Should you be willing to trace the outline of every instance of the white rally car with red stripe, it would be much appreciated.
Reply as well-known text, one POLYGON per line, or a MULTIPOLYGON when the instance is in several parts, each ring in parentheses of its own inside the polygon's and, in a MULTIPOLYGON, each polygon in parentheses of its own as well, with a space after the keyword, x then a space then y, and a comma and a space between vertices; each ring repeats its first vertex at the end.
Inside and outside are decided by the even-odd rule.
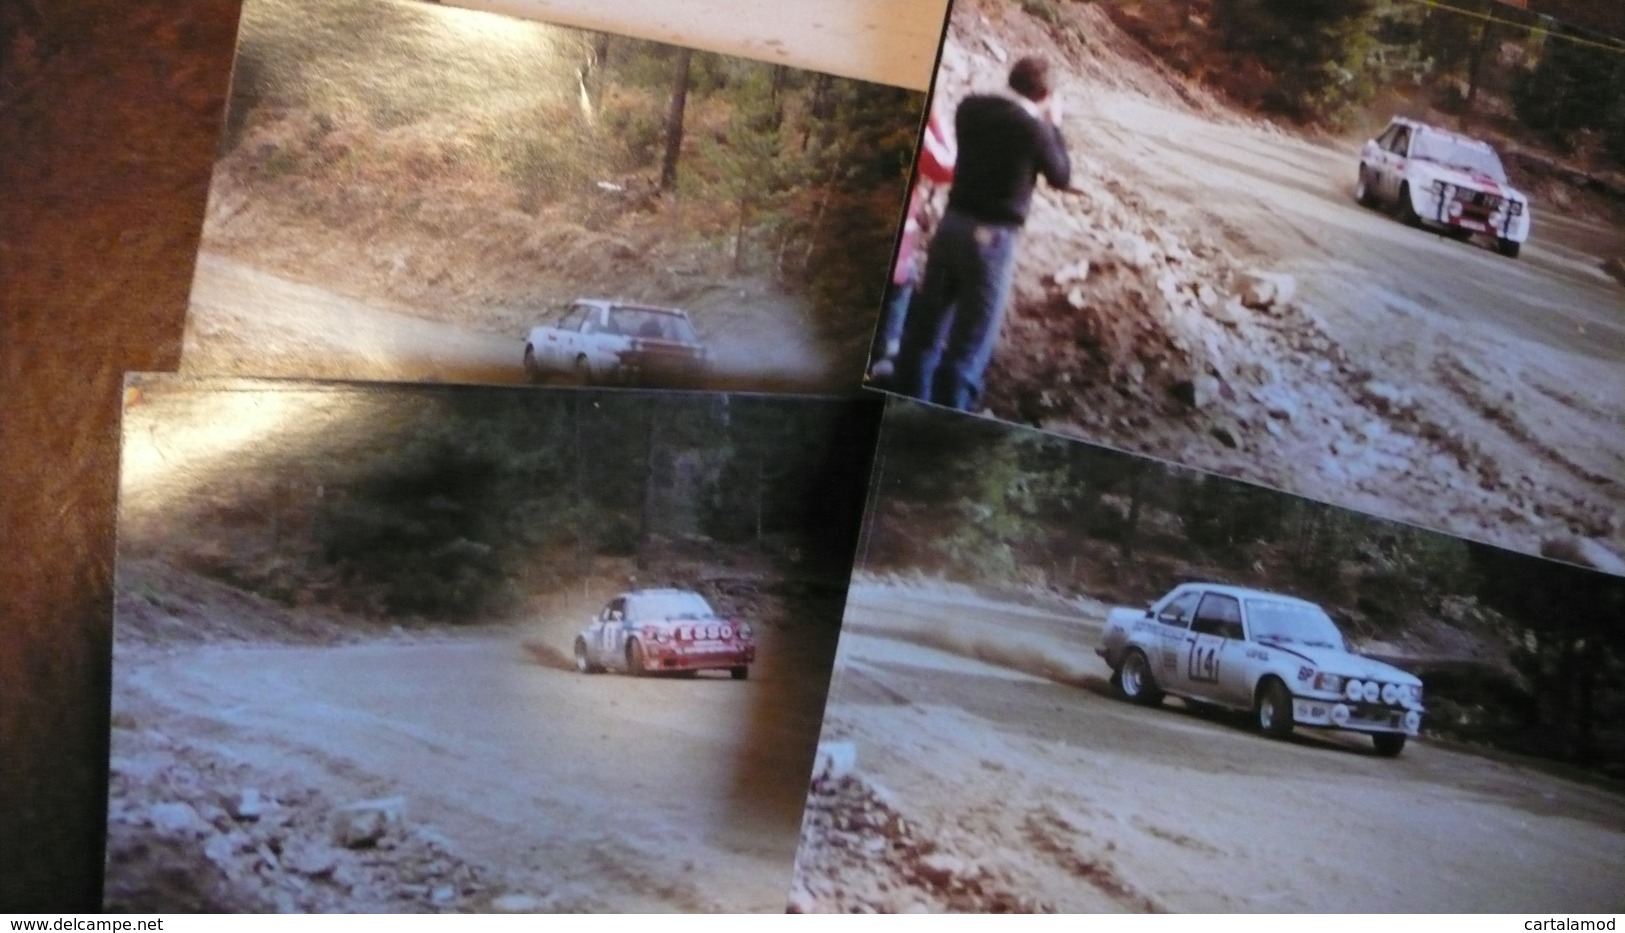
POLYGON ((1159 705, 1165 695, 1177 696, 1196 706, 1222 707, 1251 713, 1258 730, 1271 737, 1286 737, 1297 727, 1357 732, 1370 735, 1378 755, 1398 756, 1409 738, 1418 735, 1423 715, 1421 679, 1388 663, 1352 652, 1335 624, 1318 605, 1292 596, 1222 584, 1184 583, 1144 609, 1111 608, 1097 652, 1112 670, 1112 683, 1123 698, 1146 705, 1159 705))
POLYGON ((1504 255, 1515 258, 1530 235, 1531 219, 1527 196, 1509 184, 1503 164, 1492 147, 1480 140, 1411 119, 1396 116, 1381 135, 1367 142, 1361 152, 1355 198, 1366 207, 1390 209, 1406 224, 1433 229, 1463 241, 1481 237, 1504 255))
POLYGON ((573 655, 576 668, 583 673, 600 673, 609 669, 639 676, 663 672, 682 673, 704 670, 727 670, 735 680, 747 679, 756 651, 753 627, 747 622, 719 617, 700 594, 684 589, 639 589, 620 594, 606 604, 575 640, 573 655))

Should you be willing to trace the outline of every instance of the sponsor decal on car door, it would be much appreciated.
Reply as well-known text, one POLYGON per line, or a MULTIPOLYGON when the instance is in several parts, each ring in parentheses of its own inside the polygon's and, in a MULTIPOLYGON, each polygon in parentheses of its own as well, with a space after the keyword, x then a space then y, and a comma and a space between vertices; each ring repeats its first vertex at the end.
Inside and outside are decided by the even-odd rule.
POLYGON ((626 623, 624 619, 625 607, 625 600, 617 598, 610 603, 605 610, 603 623, 600 632, 600 650, 603 658, 613 663, 620 663, 624 661, 623 652, 624 634, 626 630, 626 623))
POLYGON ((1179 677, 1178 671, 1181 666, 1185 640, 1193 611, 1202 595, 1200 591, 1193 590, 1182 593, 1167 604, 1157 614, 1155 658, 1151 659, 1158 679, 1165 683, 1174 683, 1179 677))
POLYGON ((1237 659, 1229 656, 1229 647, 1239 644, 1242 632, 1240 603, 1235 597, 1218 593, 1206 593, 1199 604, 1185 640, 1185 656, 1181 674, 1188 690, 1195 695, 1216 700, 1228 699, 1221 684, 1229 680, 1225 675, 1237 659))

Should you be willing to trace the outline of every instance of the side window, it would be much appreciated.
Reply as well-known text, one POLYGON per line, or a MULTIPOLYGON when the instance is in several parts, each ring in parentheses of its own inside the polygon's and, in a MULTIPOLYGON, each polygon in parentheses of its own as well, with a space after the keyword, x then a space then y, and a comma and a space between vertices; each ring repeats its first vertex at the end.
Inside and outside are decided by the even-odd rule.
POLYGON ((582 321, 585 317, 587 309, 579 304, 572 307, 566 312, 558 323, 558 327, 563 330, 578 330, 582 321))
POLYGON ((615 622, 622 621, 625 616, 625 601, 624 597, 617 597, 608 604, 605 610, 605 620, 615 622))
POLYGON ((1397 154, 1403 156, 1407 154, 1409 148, 1411 135, 1408 128, 1400 126, 1389 149, 1397 154))
POLYGON ((1391 150, 1395 140, 1402 128, 1399 124, 1395 124, 1389 126, 1377 140, 1377 145, 1384 150, 1391 150))
POLYGON ((1242 618, 1239 601, 1233 597, 1214 593, 1209 593, 1204 596, 1198 608, 1191 627, 1193 631, 1202 634, 1210 634, 1240 640, 1243 636, 1242 618))
POLYGON ((1162 609, 1158 616, 1159 622, 1179 628, 1185 628, 1189 626, 1193 610, 1202 594, 1198 591, 1188 591, 1178 596, 1162 609))

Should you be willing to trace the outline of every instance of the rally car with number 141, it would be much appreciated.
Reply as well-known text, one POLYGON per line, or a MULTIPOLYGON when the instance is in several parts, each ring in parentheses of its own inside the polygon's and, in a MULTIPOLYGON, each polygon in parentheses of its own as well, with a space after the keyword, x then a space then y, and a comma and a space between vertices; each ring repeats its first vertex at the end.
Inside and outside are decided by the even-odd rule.
POLYGON ((1379 755, 1396 756, 1419 731, 1423 713, 1421 679, 1387 663, 1351 652, 1334 622, 1313 602, 1269 592, 1219 584, 1185 583, 1143 609, 1111 608, 1098 651, 1112 670, 1112 682, 1120 696, 1143 705, 1158 705, 1167 694, 1195 703, 1250 712, 1259 731, 1276 738, 1286 737, 1298 726, 1369 734, 1379 755))

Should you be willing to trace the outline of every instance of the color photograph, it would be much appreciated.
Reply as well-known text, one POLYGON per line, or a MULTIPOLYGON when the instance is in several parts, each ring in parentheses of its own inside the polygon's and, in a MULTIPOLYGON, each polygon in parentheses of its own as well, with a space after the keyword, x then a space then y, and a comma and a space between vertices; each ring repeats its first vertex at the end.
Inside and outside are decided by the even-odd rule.
POLYGON ((133 377, 126 392, 113 644, 105 909, 121 913, 783 912, 879 414, 879 402, 594 390, 457 387, 133 377))
POLYGON ((873 350, 869 383, 912 398, 1138 452, 1513 549, 1619 571, 1625 566, 1625 41, 1494 0, 1360 2, 956 0, 936 78, 892 290, 873 350))
POLYGON ((894 398, 888 401, 797 860, 791 908, 805 912, 1618 913, 1625 905, 1616 867, 1625 861, 1625 638, 1625 578, 1334 508, 1282 492, 1036 431, 894 398))

